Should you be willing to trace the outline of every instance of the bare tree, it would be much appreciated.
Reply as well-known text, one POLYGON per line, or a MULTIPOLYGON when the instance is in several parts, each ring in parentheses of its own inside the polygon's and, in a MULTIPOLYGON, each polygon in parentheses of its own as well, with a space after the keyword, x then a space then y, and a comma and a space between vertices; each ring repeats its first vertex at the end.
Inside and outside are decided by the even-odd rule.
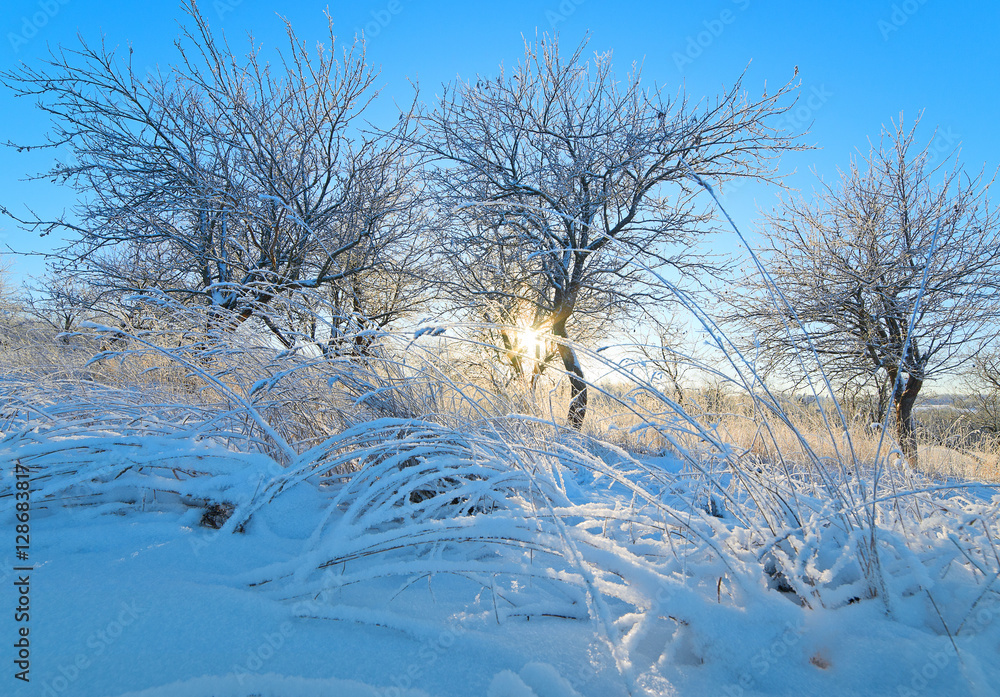
MULTIPOLYGON (((302 293, 298 303, 307 310, 300 314, 300 325, 305 328, 309 340, 317 345, 326 355, 367 355, 379 333, 395 321, 411 315, 427 304, 433 297, 433 285, 429 268, 429 251, 424 238, 407 237, 399 244, 382 248, 380 262, 376 266, 349 275, 325 287, 323 296, 302 293)), ((422 216, 422 210, 415 205, 411 213, 422 216)))
POLYGON ((967 417, 970 424, 982 432, 994 435, 1000 434, 1000 352, 994 347, 976 356, 964 379, 967 396, 961 401, 962 405, 968 407, 971 413, 967 417))
POLYGON ((655 343, 648 339, 637 345, 641 363, 646 372, 650 373, 650 382, 662 384, 672 392, 674 401, 683 408, 688 397, 687 392, 693 383, 692 376, 698 373, 704 373, 710 362, 708 357, 700 354, 698 345, 689 339, 682 322, 676 316, 668 316, 652 323, 656 338, 655 343))
MULTIPOLYGON (((530 256, 533 249, 518 246, 514 238, 508 244, 473 244, 463 231, 444 226, 441 231, 439 248, 445 252, 441 254, 437 285, 471 325, 477 327, 477 335, 496 357, 498 366, 508 369, 509 380, 534 385, 537 380, 560 355, 557 343, 551 340, 547 325, 549 316, 545 309, 530 301, 534 269, 530 256)), ((585 303, 593 298, 585 296, 578 305, 575 320, 574 335, 582 340, 601 335, 614 308, 607 308, 600 312, 585 303)), ((492 229, 488 239, 496 240, 497 231, 492 229)))
POLYGON ((287 26, 288 45, 275 62, 263 60, 256 45, 242 59, 216 38, 193 2, 184 7, 194 23, 176 43, 181 60, 165 74, 145 75, 134 70, 130 53, 123 59, 104 46, 56 50, 40 69, 26 66, 2 77, 18 96, 32 96, 54 121, 49 146, 68 146, 74 157, 40 176, 66 182, 82 195, 76 213, 51 220, 19 216, 25 228, 45 234, 56 229, 70 230, 75 240, 61 253, 67 267, 81 265, 94 284, 126 291, 154 287, 182 301, 208 306, 216 326, 232 329, 257 313, 285 344, 290 341, 267 315, 267 306, 279 295, 343 283, 352 275, 382 269, 388 251, 417 234, 421 218, 413 213, 419 188, 414 164, 405 155, 412 120, 405 113, 391 130, 375 135, 364 133, 360 119, 375 96, 376 72, 366 63, 363 45, 355 44, 337 53, 331 24, 328 47, 311 52, 287 26))
POLYGON ((956 368, 977 352, 998 306, 997 288, 1000 269, 1000 219, 987 197, 991 179, 966 174, 955 159, 932 167, 928 147, 914 147, 916 122, 908 131, 901 122, 883 130, 880 144, 872 146, 861 162, 854 161, 837 185, 824 185, 812 201, 790 200, 767 218, 764 234, 767 240, 766 267, 787 305, 757 277, 744 279, 757 293, 732 293, 738 319, 749 327, 752 337, 777 365, 794 366, 809 347, 797 326, 800 322, 824 364, 827 374, 840 384, 857 383, 873 377, 884 385, 893 405, 898 438, 907 460, 916 465, 917 455, 913 406, 924 381, 956 368))
POLYGON ((50 275, 42 279, 38 287, 26 288, 21 300, 21 306, 24 313, 44 323, 57 332, 62 333, 75 331, 83 320, 94 316, 94 307, 98 302, 98 294, 84 284, 69 277, 50 275))
POLYGON ((15 318, 17 314, 17 307, 11 292, 9 281, 10 262, 5 257, 0 257, 0 349, 5 348, 8 344, 7 335, 15 323, 15 318))
POLYGON ((0 310, 7 311, 11 309, 9 305, 11 301, 11 296, 12 290, 9 283, 10 269, 11 265, 8 259, 0 256, 0 310))
POLYGON ((533 329, 552 333, 571 384, 570 425, 580 427, 586 415, 587 383, 569 337, 584 317, 603 318, 665 299, 649 286, 644 286, 634 255, 642 255, 646 266, 691 269, 699 264, 687 251, 705 215, 696 206, 694 189, 689 186, 689 167, 711 181, 770 175, 769 158, 792 144, 770 122, 790 105, 791 83, 754 101, 743 93, 740 83, 712 102, 693 104, 682 94, 673 100, 657 89, 642 88, 637 67, 622 83, 614 78, 609 54, 597 54, 587 62, 583 43, 567 58, 560 55, 557 42, 544 38, 527 47, 524 59, 513 71, 447 86, 437 106, 419 116, 425 130, 422 149, 440 165, 430 174, 442 208, 452 214, 444 248, 455 263, 450 285, 452 297, 466 303, 507 307, 525 313, 533 329))

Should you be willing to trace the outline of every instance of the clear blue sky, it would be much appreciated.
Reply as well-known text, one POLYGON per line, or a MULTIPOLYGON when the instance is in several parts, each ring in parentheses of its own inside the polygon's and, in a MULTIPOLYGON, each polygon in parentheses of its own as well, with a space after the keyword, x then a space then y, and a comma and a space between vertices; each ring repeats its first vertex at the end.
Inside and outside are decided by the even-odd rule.
MULTIPOLYGON (((1000 166, 1000 130, 996 124, 1000 81, 1000 4, 990 0, 957 3, 937 0, 811 2, 736 0, 642 2, 587 0, 487 3, 417 0, 367 0, 279 3, 269 0, 216 0, 199 4, 214 29, 224 31, 234 48, 243 49, 248 30, 268 49, 280 45, 282 28, 276 14, 287 16, 300 36, 314 42, 325 36, 323 10, 328 7, 339 36, 348 39, 367 26, 369 60, 381 65, 385 96, 407 98, 409 78, 419 80, 423 99, 432 100, 445 80, 494 73, 499 62, 514 63, 523 54, 523 37, 558 30, 563 45, 575 45, 589 30, 592 50, 613 50, 616 68, 623 75, 634 62, 643 62, 644 80, 674 91, 683 84, 693 97, 713 96, 732 83, 752 60, 744 85, 754 92, 786 82, 797 65, 802 83, 802 107, 793 118, 813 128, 805 140, 821 149, 785 156, 781 169, 797 173, 786 182, 808 191, 814 185, 810 167, 830 178, 889 121, 904 111, 909 120, 923 110, 926 138, 939 126, 936 146, 944 150, 962 144, 962 159, 971 169, 1000 166)), ((172 43, 183 15, 177 2, 120 0, 5 0, 0 25, 0 68, 7 70, 45 55, 48 45, 74 45, 77 32, 91 41, 104 34, 111 45, 133 45, 136 65, 167 65, 177 59, 172 43)), ((47 167, 48 155, 21 153, 0 149, 0 202, 18 211, 26 203, 44 213, 72 204, 70 193, 43 182, 20 183, 24 175, 47 167)), ((15 100, 5 91, 0 94, 0 141, 39 142, 46 122, 27 100, 15 100)), ((771 208, 776 188, 747 185, 726 197, 739 222, 752 229, 757 206, 771 208)), ((27 236, 6 219, 0 221, 0 245, 21 251, 46 250, 50 242, 27 236)), ((40 261, 14 260, 17 274, 40 272, 40 261)))

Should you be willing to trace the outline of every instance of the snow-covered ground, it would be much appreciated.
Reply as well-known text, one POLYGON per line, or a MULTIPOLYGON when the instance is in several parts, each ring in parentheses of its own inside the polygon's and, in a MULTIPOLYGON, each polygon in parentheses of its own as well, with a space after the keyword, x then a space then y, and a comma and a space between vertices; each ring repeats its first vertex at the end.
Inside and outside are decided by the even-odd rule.
POLYGON ((706 476, 667 456, 637 461, 609 446, 566 439, 562 442, 455 433, 431 424, 382 420, 342 433, 283 468, 264 455, 239 453, 191 436, 49 436, 42 432, 11 433, 0 445, 4 541, 1 641, 5 647, 0 694, 29 697, 305 697, 398 695, 538 697, 641 695, 1000 695, 1000 610, 996 582, 1000 561, 987 539, 995 533, 997 501, 988 490, 925 493, 918 516, 882 512, 878 532, 880 574, 865 574, 856 554, 871 531, 841 523, 853 514, 835 501, 788 489, 788 521, 753 509, 755 490, 746 483, 709 493, 706 476), (30 572, 14 571, 16 464, 31 471, 30 572), (235 512, 221 530, 200 525, 207 501, 235 503, 235 512), (15 678, 18 630, 30 628, 30 683, 15 678), (20 578, 29 575, 30 620, 16 620, 20 578), (875 598, 865 591, 875 575, 885 583, 875 598))

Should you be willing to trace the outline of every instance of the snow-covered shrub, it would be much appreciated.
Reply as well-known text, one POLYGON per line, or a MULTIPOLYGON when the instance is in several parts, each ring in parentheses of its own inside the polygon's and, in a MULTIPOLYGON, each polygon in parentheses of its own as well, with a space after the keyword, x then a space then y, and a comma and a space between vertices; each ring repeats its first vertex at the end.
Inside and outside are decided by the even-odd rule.
MULTIPOLYGON (((829 440, 822 449, 796 426, 785 405, 707 316, 700 314, 728 369, 706 366, 743 400, 741 418, 753 420, 765 448, 735 448, 703 412, 690 412, 631 365, 579 345, 577 352, 630 388, 610 390, 592 382, 606 412, 620 415, 632 434, 651 433, 660 453, 619 448, 597 427, 584 435, 560 423, 564 405, 546 408, 550 394, 509 393, 457 371, 448 357, 477 347, 456 325, 442 331, 371 334, 362 353, 325 351, 306 335, 290 349, 268 341, 266 327, 247 322, 237 332, 205 331, 205 318, 189 308, 177 308, 175 325, 125 335, 120 329, 91 326, 95 342, 114 337, 89 365, 93 380, 10 375, 0 387, 6 415, 0 458, 31 467, 40 508, 120 514, 132 511, 180 511, 195 526, 213 506, 227 509, 213 535, 295 530, 295 546, 239 581, 288 603, 293 615, 395 627, 408 631, 450 617, 481 626, 541 619, 591 623, 628 690, 638 693, 652 674, 731 659, 737 650, 719 626, 742 626, 751 607, 784 619, 804 646, 808 618, 860 606, 961 646, 982 630, 973 619, 998 598, 998 500, 988 488, 937 484, 905 468, 889 442, 869 456, 856 451, 833 402, 820 418, 829 440)), ((12 505, 13 479, 5 468, 0 505, 12 505)))

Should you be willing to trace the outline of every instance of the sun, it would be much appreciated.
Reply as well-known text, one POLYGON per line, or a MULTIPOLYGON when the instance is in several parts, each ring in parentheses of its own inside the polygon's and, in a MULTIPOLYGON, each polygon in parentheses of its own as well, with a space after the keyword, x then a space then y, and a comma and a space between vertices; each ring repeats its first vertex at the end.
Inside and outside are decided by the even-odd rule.
POLYGON ((524 348, 525 352, 530 359, 534 359, 538 356, 544 355, 544 346, 545 342, 540 332, 531 328, 523 328, 520 332, 520 342, 524 348))
POLYGON ((526 320, 518 323, 518 340, 520 352, 529 360, 537 362, 546 360, 549 348, 549 333, 545 327, 539 327, 526 320))

